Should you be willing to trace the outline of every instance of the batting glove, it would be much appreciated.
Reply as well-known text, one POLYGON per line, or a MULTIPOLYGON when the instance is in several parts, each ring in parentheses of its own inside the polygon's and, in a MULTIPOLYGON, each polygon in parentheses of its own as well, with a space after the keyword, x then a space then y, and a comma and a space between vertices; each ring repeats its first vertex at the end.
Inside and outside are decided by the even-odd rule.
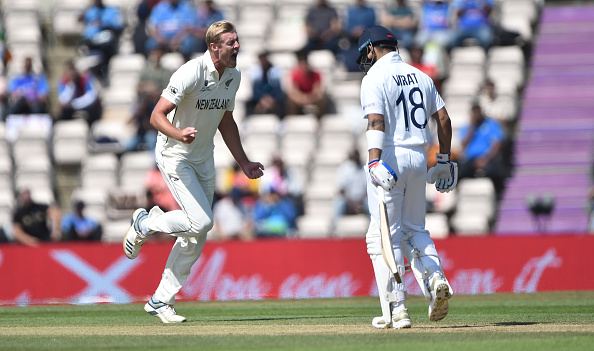
POLYGON ((450 161, 450 154, 445 154, 437 153, 436 156, 438 162, 436 166, 432 167, 428 172, 426 176, 427 182, 431 184, 435 183, 435 186, 438 191, 442 193, 448 193, 456 187, 458 179, 458 170, 457 163, 450 161))
POLYGON ((380 186, 386 191, 391 191, 395 187, 398 177, 389 165, 381 160, 376 159, 368 162, 368 168, 371 179, 375 186, 380 186))

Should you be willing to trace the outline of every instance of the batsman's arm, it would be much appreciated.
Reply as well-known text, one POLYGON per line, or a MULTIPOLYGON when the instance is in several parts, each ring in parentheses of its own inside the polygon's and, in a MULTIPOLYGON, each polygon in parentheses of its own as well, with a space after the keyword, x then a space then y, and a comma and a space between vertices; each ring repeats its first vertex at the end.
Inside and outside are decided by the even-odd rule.
POLYGON ((163 97, 161 97, 154 109, 151 115, 150 122, 153 127, 162 133, 169 137, 184 143, 189 144, 195 139, 196 129, 192 127, 188 127, 182 130, 177 129, 167 118, 167 115, 176 108, 176 105, 163 97))
MULTIPOLYGON (((381 132, 385 132, 385 127, 384 116, 380 114, 367 114, 368 121, 368 125, 367 129, 368 131, 372 130, 376 130, 381 132)), ((368 152, 369 152, 369 160, 381 159, 382 149, 376 148, 370 148, 368 152)))
POLYGON ((237 125, 234 119, 231 111, 226 111, 223 116, 219 124, 218 128, 222 136, 224 141, 232 155, 247 176, 251 179, 255 179, 261 177, 263 174, 262 170, 264 169, 263 165, 257 162, 250 162, 242 146, 237 125))
POLYGON ((445 107, 443 107, 431 116, 437 121, 437 134, 438 136, 440 153, 445 154, 449 154, 451 150, 451 144, 452 134, 451 121, 448 113, 445 107))

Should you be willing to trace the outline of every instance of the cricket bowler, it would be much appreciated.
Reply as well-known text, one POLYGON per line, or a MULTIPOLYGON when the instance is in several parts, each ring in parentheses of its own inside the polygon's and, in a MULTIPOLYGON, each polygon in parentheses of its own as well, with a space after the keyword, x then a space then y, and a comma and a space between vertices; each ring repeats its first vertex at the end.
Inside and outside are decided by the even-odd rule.
POLYGON ((428 313, 430 321, 437 321, 446 317, 453 291, 445 276, 435 245, 425 227, 426 206, 425 201, 425 182, 434 183, 439 192, 449 192, 455 188, 457 181, 457 165, 450 161, 451 123, 443 101, 430 78, 419 70, 403 62, 398 53, 397 38, 387 29, 379 25, 365 29, 358 42, 359 55, 357 62, 366 73, 361 83, 361 105, 368 124, 366 135, 368 151, 368 165, 367 190, 371 221, 366 237, 367 249, 371 259, 377 283, 382 315, 373 319, 372 325, 377 328, 411 328, 411 321, 405 302, 407 295, 404 279, 398 284, 394 276, 404 277, 406 258, 426 298, 430 301, 428 313), (396 264, 397 272, 391 272, 382 254, 379 201, 385 201, 391 246, 396 264), (436 120, 440 151, 437 155, 438 164, 427 172, 427 159, 425 148, 430 138, 429 123, 430 116, 436 120), (382 191, 378 192, 375 187, 381 187, 382 191))
POLYGON ((123 249, 128 258, 133 259, 137 257, 142 246, 152 233, 161 232, 177 237, 168 259, 158 288, 144 308, 150 314, 160 318, 163 323, 183 323, 187 319, 177 314, 174 307, 175 295, 179 292, 190 273, 191 267, 198 259, 205 244, 207 233, 213 226, 213 214, 211 208, 215 186, 214 144, 213 139, 218 129, 235 160, 249 179, 256 179, 263 175, 263 164, 249 160, 242 147, 237 125, 233 117, 235 98, 240 82, 240 72, 236 67, 240 45, 235 27, 231 22, 223 20, 213 24, 207 29, 206 38, 208 50, 203 56, 189 61, 180 67, 172 76, 152 113, 150 122, 159 131, 155 153, 156 163, 181 209, 164 213, 157 205, 148 212, 142 208, 137 209, 132 216, 132 223, 123 240, 123 249))

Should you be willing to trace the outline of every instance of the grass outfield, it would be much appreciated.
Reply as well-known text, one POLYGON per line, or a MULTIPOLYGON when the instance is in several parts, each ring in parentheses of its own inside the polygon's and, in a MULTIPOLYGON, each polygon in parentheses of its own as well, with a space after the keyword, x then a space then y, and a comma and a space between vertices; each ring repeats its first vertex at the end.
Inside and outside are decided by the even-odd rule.
POLYGON ((185 302, 176 304, 178 312, 188 318, 188 323, 169 325, 161 324, 160 320, 145 313, 142 304, 117 305, 0 307, 0 350, 301 350, 484 350, 594 350, 594 292, 565 292, 557 293, 473 295, 455 296, 450 301, 450 314, 442 322, 430 323, 427 317, 427 303, 422 297, 412 297, 407 303, 413 324, 412 329, 398 330, 377 330, 371 326, 371 319, 379 314, 379 302, 373 297, 331 299, 281 300, 212 302, 185 302))

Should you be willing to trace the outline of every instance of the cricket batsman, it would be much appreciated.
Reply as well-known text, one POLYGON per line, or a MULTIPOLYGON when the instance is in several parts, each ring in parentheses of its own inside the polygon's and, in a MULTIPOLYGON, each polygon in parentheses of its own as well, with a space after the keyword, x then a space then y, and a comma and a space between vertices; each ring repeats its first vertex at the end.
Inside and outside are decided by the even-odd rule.
POLYGON ((425 201, 425 182, 434 183, 439 192, 448 192, 454 189, 457 183, 457 165, 450 161, 451 123, 444 102, 438 93, 432 80, 421 71, 403 62, 398 53, 397 40, 393 33, 381 26, 373 26, 364 31, 358 41, 359 56, 357 62, 366 74, 361 83, 361 103, 364 115, 368 120, 366 135, 368 151, 368 200, 371 217, 370 225, 366 235, 367 249, 371 259, 377 283, 382 315, 373 319, 372 325, 377 328, 411 328, 411 320, 405 304, 407 293, 404 281, 397 283, 394 273, 403 278, 405 271, 405 258, 410 264, 415 277, 429 303, 428 316, 431 321, 438 321, 446 317, 453 291, 444 274, 435 245, 425 227, 426 206, 425 201), (389 233, 393 254, 398 272, 391 272, 383 258, 380 231, 379 200, 386 203, 389 233), (437 156, 438 164, 427 172, 427 158, 424 149, 430 139, 429 122, 430 116, 436 121, 440 150, 437 156), (378 192, 375 187, 381 187, 382 191, 378 192))
POLYGON ((207 30, 206 39, 208 50, 203 56, 189 61, 178 69, 172 76, 152 113, 150 122, 159 132, 155 153, 157 165, 181 209, 164 213, 157 205, 148 212, 142 208, 137 209, 132 216, 132 223, 123 240, 123 248, 127 258, 136 259, 142 246, 152 233, 161 232, 177 237, 168 259, 158 288, 144 308, 150 314, 160 318, 163 323, 183 323, 187 319, 177 314, 174 307, 175 295, 179 292, 190 273, 191 267, 198 259, 205 244, 207 233, 213 226, 213 214, 211 208, 215 186, 214 148, 213 139, 218 128, 232 155, 248 178, 255 179, 263 175, 263 164, 249 161, 241 144, 237 125, 233 117, 235 98, 240 82, 240 71, 236 68, 238 51, 240 47, 236 30, 231 22, 223 20, 212 24, 207 30))

